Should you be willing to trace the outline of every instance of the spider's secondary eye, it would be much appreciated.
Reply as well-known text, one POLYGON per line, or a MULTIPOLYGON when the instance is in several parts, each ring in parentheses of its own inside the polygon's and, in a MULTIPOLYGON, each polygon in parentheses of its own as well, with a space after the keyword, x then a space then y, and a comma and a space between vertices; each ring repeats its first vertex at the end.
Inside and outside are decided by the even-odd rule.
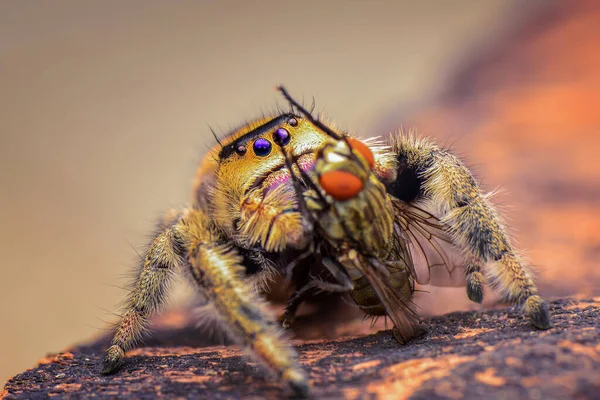
POLYGON ((278 128, 274 134, 274 140, 277 144, 282 145, 286 145, 291 140, 291 136, 289 132, 284 128, 278 128))
POLYGON ((260 138, 255 141, 253 146, 255 154, 262 157, 269 155, 272 147, 271 142, 266 139, 262 138, 260 138))
POLYGON ((238 155, 244 155, 246 153, 247 149, 245 145, 238 145, 235 150, 238 155))
POLYGON ((295 118, 290 118, 288 121, 289 125, 293 127, 299 126, 298 125, 298 120, 295 118))

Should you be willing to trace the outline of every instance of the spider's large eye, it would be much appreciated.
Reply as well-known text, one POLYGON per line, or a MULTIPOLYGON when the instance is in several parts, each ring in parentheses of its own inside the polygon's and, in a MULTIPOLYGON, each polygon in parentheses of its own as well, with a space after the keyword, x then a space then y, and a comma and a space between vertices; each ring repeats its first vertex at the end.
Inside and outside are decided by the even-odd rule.
POLYGON ((274 141, 279 145, 286 145, 291 140, 291 136, 289 132, 284 128, 278 128, 274 134, 274 141))
POLYGON ((255 154, 258 156, 263 157, 268 155, 271 151, 272 147, 271 142, 266 139, 262 138, 260 138, 255 141, 253 146, 255 154))

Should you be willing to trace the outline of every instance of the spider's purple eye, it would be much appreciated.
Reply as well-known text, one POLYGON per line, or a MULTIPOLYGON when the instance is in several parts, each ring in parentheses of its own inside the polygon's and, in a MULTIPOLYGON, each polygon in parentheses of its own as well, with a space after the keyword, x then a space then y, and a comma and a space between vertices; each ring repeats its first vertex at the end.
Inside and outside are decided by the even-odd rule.
POLYGON ((263 157, 268 155, 271 151, 272 146, 270 141, 266 139, 262 138, 260 138, 255 141, 253 146, 255 154, 258 156, 263 157))
POLYGON ((298 121, 297 119, 292 117, 292 118, 289 119, 288 122, 290 126, 294 127, 298 126, 298 121))
POLYGON ((279 145, 285 145, 290 142, 291 137, 290 133, 284 128, 278 128, 274 134, 274 141, 279 145))

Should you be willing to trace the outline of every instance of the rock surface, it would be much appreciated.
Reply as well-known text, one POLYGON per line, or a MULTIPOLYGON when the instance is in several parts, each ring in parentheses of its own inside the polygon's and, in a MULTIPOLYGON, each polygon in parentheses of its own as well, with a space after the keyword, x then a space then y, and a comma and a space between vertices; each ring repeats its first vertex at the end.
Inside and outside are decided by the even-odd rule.
MULTIPOLYGON (((550 304, 555 328, 547 331, 534 331, 526 319, 513 309, 455 313, 430 319, 430 329, 425 336, 401 348, 393 339, 389 330, 359 337, 343 337, 336 340, 295 341, 302 363, 309 374, 315 398, 364 398, 379 397, 420 399, 475 398, 498 399, 557 399, 562 398, 591 399, 600 397, 600 299, 589 300, 557 300, 550 304)), ((162 397, 171 398, 279 398, 288 393, 276 382, 266 379, 256 364, 248 361, 238 348, 221 346, 203 347, 197 331, 172 319, 158 330, 145 346, 131 352, 121 371, 111 376, 101 376, 97 368, 107 342, 105 338, 40 360, 39 365, 10 379, 1 394, 5 398, 44 398, 58 396, 65 398, 113 398, 117 397, 150 398, 162 397)))

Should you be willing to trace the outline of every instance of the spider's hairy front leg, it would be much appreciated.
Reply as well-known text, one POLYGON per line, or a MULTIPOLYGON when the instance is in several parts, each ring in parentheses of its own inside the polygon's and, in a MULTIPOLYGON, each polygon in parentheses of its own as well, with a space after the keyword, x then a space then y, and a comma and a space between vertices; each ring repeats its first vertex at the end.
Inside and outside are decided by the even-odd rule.
POLYGON ((509 302, 521 305, 535 327, 546 330, 552 326, 547 304, 539 295, 531 272, 511 242, 499 214, 465 165, 456 157, 428 141, 400 135, 392 138, 392 149, 397 156, 398 168, 398 179, 388 187, 390 193, 408 202, 427 199, 432 202, 443 222, 454 236, 456 243, 474 257, 473 263, 467 266, 468 293, 470 298, 476 301, 481 299, 483 277, 478 266, 492 263, 487 267, 491 280, 491 284, 501 290, 504 296, 509 302))
POLYGON ((278 325, 267 310, 264 303, 243 280, 243 259, 232 245, 219 243, 217 234, 211 230, 209 218, 201 211, 193 210, 181 220, 182 232, 187 236, 183 239, 188 245, 189 250, 187 258, 190 275, 215 308, 222 322, 233 340, 243 345, 247 351, 282 379, 300 396, 308 396, 309 384, 297 360, 296 352, 281 336, 278 325))
POLYGON ((131 349, 141 337, 146 330, 151 315, 160 307, 163 302, 169 281, 173 273, 173 269, 183 263, 183 246, 174 235, 176 228, 172 222, 166 222, 163 226, 161 231, 153 241, 148 251, 144 262, 126 302, 124 313, 116 326, 112 344, 107 351, 102 364, 102 373, 106 374, 114 372, 119 369, 123 361, 125 352, 131 349))
POLYGON ((296 360, 297 356, 292 347, 281 338, 274 320, 267 311, 261 300, 242 280, 244 270, 243 259, 232 246, 219 244, 220 236, 213 230, 210 218, 202 210, 188 209, 174 218, 154 240, 148 251, 144 265, 136 281, 122 319, 118 324, 112 343, 103 361, 102 373, 112 373, 122 364, 125 352, 132 348, 146 328, 150 316, 162 303, 169 278, 176 265, 186 266, 192 278, 213 305, 224 326, 235 340, 242 343, 248 350, 294 389, 297 394, 306 395, 309 390, 308 382, 296 360))

